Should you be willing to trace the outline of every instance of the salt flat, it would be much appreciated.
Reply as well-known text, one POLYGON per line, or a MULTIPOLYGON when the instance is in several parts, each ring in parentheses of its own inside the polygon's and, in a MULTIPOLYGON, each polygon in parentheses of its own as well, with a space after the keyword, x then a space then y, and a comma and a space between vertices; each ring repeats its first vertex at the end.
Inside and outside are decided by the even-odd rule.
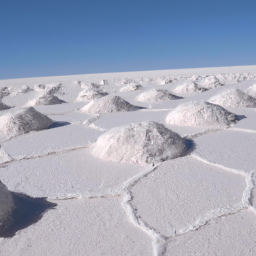
POLYGON ((255 96, 256 66, 151 71, 118 73, 75 75, 71 76, 0 80, 0 128, 0 256, 38 255, 172 255, 255 255, 256 187, 256 101, 255 96), (23 225, 13 199, 13 193, 23 193, 37 200, 44 198, 56 205, 34 220, 33 224, 23 225), (17 225, 15 235, 6 236, 13 220, 17 225))

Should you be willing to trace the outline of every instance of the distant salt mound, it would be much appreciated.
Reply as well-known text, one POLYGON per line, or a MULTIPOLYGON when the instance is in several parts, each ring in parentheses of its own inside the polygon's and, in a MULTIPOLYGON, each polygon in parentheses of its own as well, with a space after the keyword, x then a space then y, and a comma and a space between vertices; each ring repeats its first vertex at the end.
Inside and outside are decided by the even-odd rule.
POLYGON ((61 100, 56 96, 49 94, 45 94, 41 96, 37 99, 33 100, 29 102, 28 102, 26 106, 30 106, 43 105, 53 105, 65 103, 65 101, 61 100))
POLYGON ((11 107, 5 104, 0 101, 0 111, 6 110, 11 108, 11 107))
POLYGON ((4 97, 8 96, 10 93, 10 91, 8 87, 3 87, 1 88, 0 89, 0 99, 2 99, 4 97))
POLYGON ((183 94, 190 94, 194 93, 203 92, 207 90, 208 89, 198 87, 194 82, 186 81, 188 82, 185 82, 176 87, 173 91, 173 92, 183 94))
POLYGON ((186 126, 229 126, 237 121, 236 115, 228 111, 221 106, 202 101, 194 101, 186 103, 180 105, 174 109, 167 115, 166 119, 166 123, 171 124, 186 126))
POLYGON ((103 85, 94 83, 86 82, 81 82, 80 85, 81 88, 84 89, 100 89, 103 87, 101 86, 103 85))
POLYGON ((1 231, 5 228, 6 222, 8 222, 11 213, 14 208, 14 204, 12 196, 10 192, 2 182, 0 180, 0 231, 1 231))
POLYGON ((22 88, 14 93, 15 96, 22 93, 27 93, 33 90, 34 89, 32 89, 28 86, 22 86, 22 88))
POLYGON ((124 163, 129 163, 142 165, 156 163, 182 156, 187 153, 186 141, 176 133, 168 129, 163 125, 156 122, 143 122, 136 124, 132 124, 125 126, 116 127, 108 131, 99 137, 92 152, 93 155, 99 158, 110 161, 124 163))
POLYGON ((245 108, 255 108, 256 106, 256 99, 252 97, 238 89, 231 89, 222 92, 210 98, 208 101, 212 103, 217 104, 224 107, 245 108))
POLYGON ((221 86, 221 85, 217 77, 213 76, 208 76, 202 79, 202 80, 198 82, 198 87, 206 89, 211 89, 215 88, 219 86, 221 86))
POLYGON ((162 89, 152 89, 144 92, 139 95, 136 100, 142 102, 159 102, 169 100, 174 100, 182 98, 170 93, 168 90, 162 89))
POLYGON ((0 117, 0 131, 7 135, 12 135, 12 136, 24 134, 33 131, 37 131, 45 129, 49 127, 49 125, 53 123, 51 119, 37 111, 32 107, 27 107, 29 108, 24 108, 14 109, 7 113, 1 116, 0 117))
POLYGON ((134 91, 143 89, 144 88, 140 85, 136 84, 130 84, 132 85, 128 85, 126 86, 121 88, 120 91, 121 92, 123 92, 134 91))
POLYGON ((246 90, 246 92, 247 94, 252 97, 256 98, 256 84, 255 84, 251 86, 246 90))
POLYGON ((44 92, 49 95, 53 95, 57 93, 59 93, 62 88, 62 83, 60 82, 52 84, 40 84, 34 85, 34 89, 35 91, 44 92))
POLYGON ((82 108, 81 109, 82 112, 89 113, 108 113, 117 112, 134 111, 139 109, 142 107, 135 106, 126 101, 120 97, 119 96, 115 96, 109 95, 92 101, 86 105, 82 108))
POLYGON ((82 91, 81 91, 78 96, 76 100, 79 101, 90 101, 92 100, 101 98, 108 95, 108 93, 99 89, 87 89, 82 91))

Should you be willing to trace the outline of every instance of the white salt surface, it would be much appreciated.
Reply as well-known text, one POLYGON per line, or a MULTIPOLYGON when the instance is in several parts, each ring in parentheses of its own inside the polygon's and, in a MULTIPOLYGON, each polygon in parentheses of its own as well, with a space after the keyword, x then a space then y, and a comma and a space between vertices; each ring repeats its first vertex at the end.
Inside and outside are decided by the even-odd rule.
POLYGON ((233 169, 238 170, 242 172, 248 173, 255 170, 256 156, 256 152, 254 148, 256 144, 256 133, 235 131, 229 130, 231 131, 222 131, 214 133, 208 134, 204 136, 194 139, 196 147, 192 154, 194 154, 201 157, 207 161, 227 167, 233 169))
POLYGON ((165 255, 167 256, 176 255, 174 256, 195 255, 232 255, 236 256, 247 255, 256 255, 255 239, 256 231, 256 218, 254 213, 250 211, 243 211, 233 215, 229 215, 209 222, 209 223, 198 230, 172 239, 168 243, 165 255))
POLYGON ((20 232, 11 239, 4 239, 0 240, 0 255, 11 256, 15 255, 24 256, 47 255, 57 255, 68 256, 72 255, 81 256, 87 255, 94 256, 105 255, 103 256, 124 255, 139 255, 146 256, 151 255, 151 239, 141 229, 136 229, 132 223, 128 220, 126 215, 121 206, 121 202, 119 198, 106 198, 102 199, 91 199, 69 200, 57 201, 58 205, 55 210, 51 210, 46 213, 41 221, 20 232))
MULTIPOLYGON (((55 255, 150 255, 154 256, 175 255, 255 255, 256 171, 255 165, 256 111, 252 107, 255 100, 242 92, 253 95, 256 78, 256 66, 214 68, 181 70, 169 70, 125 73, 99 74, 0 80, 0 98, 3 103, 11 107, 21 107, 45 94, 55 96, 68 103, 53 105, 35 105, 35 109, 55 121, 48 130, 34 131, 11 138, 0 132, 0 178, 10 191, 22 192, 35 197, 45 197, 57 204, 56 208, 47 212, 35 223, 19 231, 12 238, 0 238, 0 256, 55 255), (182 104, 197 101, 206 102, 217 95, 220 103, 227 104, 226 110, 237 115, 238 122, 234 123, 233 115, 220 111, 210 111, 200 117, 200 126, 169 124, 165 122, 167 114, 182 104), (167 137, 153 129, 136 129, 135 133, 127 133, 119 138, 116 132, 104 136, 117 127, 152 121, 162 125, 182 136, 178 141, 186 142, 187 155, 177 154, 175 159, 164 159, 171 148, 169 144, 171 137, 167 137), (103 90, 110 95, 100 98, 124 99, 113 101, 104 100, 92 112, 84 113, 79 110, 88 102, 76 102, 80 93, 85 90, 103 90), (165 90, 184 98, 180 99, 138 103, 137 98, 141 93, 155 89, 165 90), (113 159, 119 159, 117 163, 94 157, 91 153, 96 150, 100 154, 111 151, 113 159), (103 144, 97 147, 100 136, 107 137, 103 144), (146 166, 123 163, 134 161, 146 166), (133 108, 138 105, 147 109, 133 108)), ((14 108, 0 111, 0 117, 12 112, 14 108)), ((191 108, 188 108, 186 118, 191 124, 191 108)), ((21 123, 26 120, 26 116, 21 116, 21 123)))
POLYGON ((94 197, 108 195, 108 196, 121 194, 121 184, 126 180, 132 177, 145 169, 146 168, 126 164, 120 165, 116 163, 103 161, 93 157, 91 158, 90 149, 83 149, 75 150, 61 154, 53 154, 48 156, 26 160, 10 162, 4 168, 0 168, 0 176, 3 182, 7 185, 10 190, 27 194, 34 197, 63 198, 69 198, 73 197, 77 198, 86 197, 94 197))
POLYGON ((68 125, 56 128, 49 129, 36 133, 32 133, 19 137, 13 139, 1 144, 6 153, 10 155, 10 157, 17 159, 28 158, 42 155, 51 154, 55 152, 60 152, 68 150, 71 150, 75 148, 90 147, 93 142, 95 142, 98 137, 102 132, 88 128, 82 125, 68 125))
POLYGON ((212 166, 202 162, 190 156, 168 161, 163 163, 147 176, 143 178, 132 187, 131 192, 133 196, 132 204, 137 210, 137 215, 141 217, 145 222, 163 235, 168 237, 177 234, 182 233, 182 231, 194 226, 198 223, 204 223, 210 212, 216 211, 217 216, 219 209, 227 207, 237 209, 242 202, 242 196, 246 186, 245 178, 241 175, 237 175, 217 167, 212 166))

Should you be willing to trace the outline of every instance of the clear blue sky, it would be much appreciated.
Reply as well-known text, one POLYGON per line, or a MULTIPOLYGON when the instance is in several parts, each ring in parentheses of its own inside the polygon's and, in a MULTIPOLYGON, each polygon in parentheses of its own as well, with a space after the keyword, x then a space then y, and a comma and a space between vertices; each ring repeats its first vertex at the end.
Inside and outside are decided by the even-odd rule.
POLYGON ((43 76, 130 71, 187 68, 244 65, 256 65, 256 0, 158 0, 23 0, 0 0, 0 79, 43 76))

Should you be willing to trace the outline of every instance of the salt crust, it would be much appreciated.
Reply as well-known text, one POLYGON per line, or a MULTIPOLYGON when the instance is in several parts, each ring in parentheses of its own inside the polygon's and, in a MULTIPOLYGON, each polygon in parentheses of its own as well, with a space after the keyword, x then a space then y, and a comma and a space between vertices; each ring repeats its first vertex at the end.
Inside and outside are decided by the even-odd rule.
POLYGON ((110 95, 99 99, 94 100, 89 103, 79 110, 83 111, 81 112, 90 113, 108 113, 115 112, 134 111, 139 109, 142 107, 135 106, 126 101, 120 97, 118 96, 114 96, 110 95))
POLYGON ((180 105, 174 109, 167 115, 166 119, 166 123, 171 124, 181 125, 188 126, 229 126, 237 121, 237 116, 218 105, 202 101, 190 101, 192 102, 185 103, 180 105))
POLYGON ((37 111, 32 107, 27 107, 29 108, 24 108, 14 109, 7 113, 1 116, 0 117, 0 131, 7 135, 19 135, 30 132, 31 131, 37 131, 45 129, 53 122, 51 119, 37 111))
POLYGON ((181 138, 178 134, 170 130, 163 125, 156 122, 141 122, 143 123, 132 124, 125 126, 116 127, 108 131, 99 137, 92 152, 93 155, 99 158, 110 161, 124 163, 129 163, 142 165, 156 163, 182 156, 187 152, 187 148, 185 140, 181 138))
POLYGON ((174 100, 179 99, 181 98, 177 96, 172 94, 167 90, 163 89, 152 89, 144 92, 139 95, 138 96, 136 99, 137 101, 146 102, 159 102, 167 100, 174 100))
POLYGON ((2 228, 3 228, 6 221, 12 210, 14 206, 13 199, 11 194, 3 183, 0 180, 0 232, 2 228))
POLYGON ((248 108, 255 108, 256 106, 256 99, 252 97, 238 89, 229 89, 231 90, 226 90, 210 98, 208 101, 212 103, 217 104, 224 107, 232 107, 237 108, 235 107, 248 108))

